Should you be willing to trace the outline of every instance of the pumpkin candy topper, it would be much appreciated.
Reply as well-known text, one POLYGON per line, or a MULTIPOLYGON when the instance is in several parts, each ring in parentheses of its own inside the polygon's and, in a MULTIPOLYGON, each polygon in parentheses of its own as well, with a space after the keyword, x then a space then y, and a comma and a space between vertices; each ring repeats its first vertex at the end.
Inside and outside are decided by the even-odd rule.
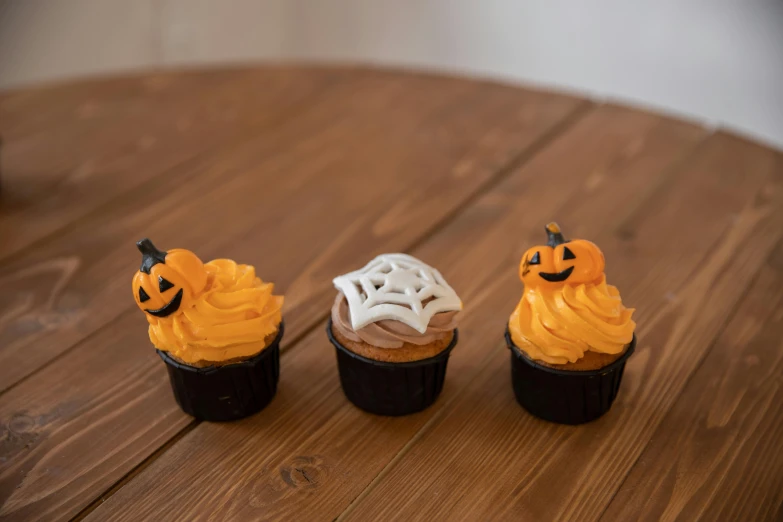
POLYGON ((566 284, 594 283, 599 281, 603 275, 605 264, 604 256, 598 247, 592 242, 585 240, 576 240, 570 241, 565 239, 558 224, 553 222, 546 225, 548 240, 547 245, 533 247, 526 252, 520 265, 520 277, 527 287, 545 286, 550 283, 555 285, 566 284))
POLYGON ((154 346, 173 355, 186 363, 205 361, 218 362, 251 356, 260 352, 272 341, 282 320, 281 310, 284 297, 271 295, 275 286, 256 277, 254 266, 238 264, 229 259, 219 259, 204 263, 192 252, 182 249, 163 251, 156 248, 149 239, 143 239, 136 244, 142 254, 142 262, 132 281, 134 299, 149 321, 149 336, 154 346))
POLYGON ((149 239, 146 238, 136 243, 142 254, 142 262, 139 271, 134 275, 133 282, 134 297, 139 307, 148 314, 160 318, 167 317, 179 311, 181 307, 187 308, 193 300, 202 293, 207 282, 207 273, 201 260, 192 252, 182 249, 176 249, 166 252, 158 250, 149 239))
POLYGON ((607 354, 620 354, 633 339, 635 324, 631 317, 634 310, 624 307, 617 288, 607 284, 604 272, 605 262, 603 254, 595 244, 586 240, 566 240, 556 222, 546 225, 548 240, 546 245, 533 247, 524 254, 519 271, 520 278, 525 286, 523 297, 509 319, 509 331, 515 344, 531 358, 551 364, 565 364, 579 360, 589 351, 607 354))

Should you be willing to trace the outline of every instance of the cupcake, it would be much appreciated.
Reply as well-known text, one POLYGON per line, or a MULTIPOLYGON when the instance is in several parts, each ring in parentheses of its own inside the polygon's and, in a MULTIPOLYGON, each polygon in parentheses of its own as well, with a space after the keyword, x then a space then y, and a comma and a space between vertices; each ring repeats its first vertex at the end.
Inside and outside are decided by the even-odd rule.
POLYGON ((513 388, 518 402, 531 413, 546 420, 567 424, 580 424, 596 419, 609 410, 617 394, 626 362, 635 349, 635 323, 631 317, 634 311, 624 306, 616 287, 607 284, 604 272, 605 260, 602 252, 594 243, 584 240, 566 240, 555 222, 546 226, 548 241, 546 245, 533 247, 524 254, 519 273, 524 286, 524 293, 508 322, 506 340, 511 352, 513 388))
POLYGON ((458 341, 457 320, 463 304, 438 271, 412 256, 401 254, 383 254, 361 269, 335 278, 333 282, 338 291, 327 327, 327 333, 336 350, 341 384, 346 397, 359 408, 375 414, 397 416, 421 411, 433 403, 442 391, 449 354, 458 341))
POLYGON ((136 243, 142 254, 141 268, 133 277, 132 286, 135 300, 149 322, 149 338, 167 367, 175 398, 182 410, 198 419, 212 421, 226 421, 242 418, 259 411, 269 403, 276 393, 279 371, 279 344, 283 334, 281 310, 284 297, 273 295, 273 284, 264 282, 256 276, 254 266, 238 264, 225 258, 204 263, 192 252, 182 249, 160 251, 146 238, 136 243))

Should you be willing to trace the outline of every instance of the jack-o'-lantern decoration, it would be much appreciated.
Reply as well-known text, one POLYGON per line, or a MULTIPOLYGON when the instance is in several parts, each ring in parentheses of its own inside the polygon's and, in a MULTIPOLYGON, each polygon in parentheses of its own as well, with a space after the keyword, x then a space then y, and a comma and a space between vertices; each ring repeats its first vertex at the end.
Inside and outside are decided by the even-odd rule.
POLYGON ((132 288, 137 305, 146 313, 157 318, 167 317, 189 306, 192 301, 202 293, 207 283, 207 273, 201 260, 193 253, 184 249, 173 249, 167 252, 158 250, 149 239, 145 238, 136 244, 142 254, 142 261, 140 269, 133 277, 132 288))
POLYGON ((520 267, 520 277, 527 288, 581 284, 596 283, 601 279, 605 266, 605 260, 603 254, 595 244, 586 240, 566 240, 557 224, 553 222, 546 225, 548 244, 531 248, 524 254, 520 267))

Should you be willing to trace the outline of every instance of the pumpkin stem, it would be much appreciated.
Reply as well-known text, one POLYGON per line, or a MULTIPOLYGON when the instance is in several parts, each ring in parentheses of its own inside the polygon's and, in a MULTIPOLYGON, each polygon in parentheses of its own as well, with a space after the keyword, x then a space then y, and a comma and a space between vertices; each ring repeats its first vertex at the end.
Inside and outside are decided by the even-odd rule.
POLYGON ((547 245, 551 247, 555 247, 568 241, 564 237, 558 224, 554 222, 550 222, 545 228, 548 236, 548 240, 547 245))
POLYGON ((165 263, 165 259, 167 252, 158 250, 148 238, 144 238, 136 243, 139 250, 143 255, 140 269, 140 272, 149 274, 152 266, 159 263, 165 263))

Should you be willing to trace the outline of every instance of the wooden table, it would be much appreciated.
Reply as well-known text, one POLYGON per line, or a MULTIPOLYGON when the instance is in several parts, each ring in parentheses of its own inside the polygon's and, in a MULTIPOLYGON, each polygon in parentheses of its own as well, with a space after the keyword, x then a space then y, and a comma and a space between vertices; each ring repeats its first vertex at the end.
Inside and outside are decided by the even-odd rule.
POLYGON ((3 429, 0 462, 0 519, 5 520, 370 520, 665 520, 750 521, 783 520, 783 154, 725 132, 625 107, 480 81, 365 69, 280 68, 145 75, 5 93, 0 98, 0 132, 4 138, 0 196, 0 417, 3 429), (261 414, 231 424, 198 423, 180 411, 173 399, 164 367, 147 340, 146 323, 131 297, 130 279, 140 260, 134 242, 145 235, 164 247, 187 247, 205 259, 228 257, 252 264, 287 297, 279 395, 261 414), (593 239, 606 253, 608 278, 637 311, 639 345, 628 365, 619 399, 606 417, 578 428, 551 424, 529 416, 513 399, 502 329, 521 292, 516 266, 524 249, 543 240, 543 225, 554 218, 570 236, 593 239), (330 279, 388 251, 407 251, 440 268, 466 304, 443 395, 428 411, 401 419, 363 414, 344 399, 324 325, 334 293, 330 279))

